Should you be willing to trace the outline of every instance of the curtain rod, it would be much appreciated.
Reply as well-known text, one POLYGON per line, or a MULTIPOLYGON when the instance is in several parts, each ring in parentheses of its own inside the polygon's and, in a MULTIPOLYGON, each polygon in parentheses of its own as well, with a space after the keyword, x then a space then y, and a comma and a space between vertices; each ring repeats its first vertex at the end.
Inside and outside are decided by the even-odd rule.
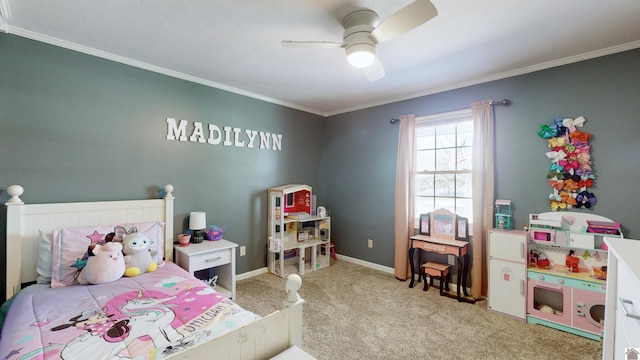
MULTIPOLYGON (((494 100, 491 100, 489 104, 493 106, 510 106, 512 103, 512 101, 508 99, 503 99, 498 101, 494 100)), ((390 119, 390 123, 393 124, 394 124, 400 121, 401 120, 397 119, 393 118, 395 119, 390 119)))

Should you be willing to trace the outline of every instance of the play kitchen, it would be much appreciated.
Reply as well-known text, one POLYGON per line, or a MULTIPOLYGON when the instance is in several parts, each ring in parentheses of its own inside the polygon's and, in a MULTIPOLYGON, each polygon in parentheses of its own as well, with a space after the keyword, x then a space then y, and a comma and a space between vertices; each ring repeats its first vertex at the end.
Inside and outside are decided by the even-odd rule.
POLYGON ((596 340, 601 339, 603 333, 605 305, 607 262, 608 253, 603 237, 622 237, 619 223, 603 217, 585 213, 563 212, 549 212, 538 214, 531 214, 528 226, 528 250, 526 316, 527 322, 547 326, 596 340))

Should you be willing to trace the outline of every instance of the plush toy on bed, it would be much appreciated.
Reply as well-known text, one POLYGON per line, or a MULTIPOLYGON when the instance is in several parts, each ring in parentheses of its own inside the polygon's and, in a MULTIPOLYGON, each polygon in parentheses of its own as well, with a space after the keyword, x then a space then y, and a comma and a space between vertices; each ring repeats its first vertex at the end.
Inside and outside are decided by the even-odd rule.
POLYGON ((158 267, 157 263, 153 260, 151 252, 149 248, 152 242, 143 234, 138 232, 126 235, 123 240, 123 250, 126 267, 124 275, 128 277, 138 276, 143 273, 155 271, 158 267))
POLYGON ((119 243, 109 242, 104 244, 91 244, 88 248, 88 258, 85 265, 80 272, 77 278, 78 283, 83 284, 100 284, 112 282, 122 277, 125 272, 125 262, 122 253, 122 245, 119 243))

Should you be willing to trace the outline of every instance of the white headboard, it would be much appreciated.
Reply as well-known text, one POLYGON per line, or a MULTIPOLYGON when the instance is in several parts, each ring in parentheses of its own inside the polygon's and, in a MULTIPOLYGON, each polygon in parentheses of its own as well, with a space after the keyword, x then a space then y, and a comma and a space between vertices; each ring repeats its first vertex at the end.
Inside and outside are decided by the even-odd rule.
POLYGON ((38 248, 39 230, 50 231, 58 228, 152 221, 160 221, 165 222, 164 231, 164 253, 166 261, 171 261, 173 254, 173 185, 164 186, 167 195, 162 199, 111 201, 39 204, 24 204, 20 197, 24 191, 20 185, 12 185, 6 189, 11 198, 5 203, 7 207, 6 252, 6 298, 8 299, 20 290, 23 283, 35 281, 38 276, 36 269, 38 254, 38 248))

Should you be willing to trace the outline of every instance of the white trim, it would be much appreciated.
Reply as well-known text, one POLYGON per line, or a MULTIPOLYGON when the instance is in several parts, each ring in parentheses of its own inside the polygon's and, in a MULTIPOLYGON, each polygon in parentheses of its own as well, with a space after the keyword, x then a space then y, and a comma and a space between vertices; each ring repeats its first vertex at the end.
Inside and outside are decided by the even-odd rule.
MULTIPOLYGON (((406 96, 388 99, 330 112, 323 112, 247 91, 164 68, 102 51, 16 27, 4 24, 4 30, 2 27, 3 23, 2 14, 0 14, 0 30, 9 33, 99 57, 170 76, 264 101, 321 116, 326 117, 374 107, 417 98, 429 95, 512 77, 551 68, 634 49, 640 48, 640 40, 546 62, 501 73, 486 76, 436 88, 406 96)), ((4 5, 8 8, 7 0, 0 0, 0 7, 4 5)), ((5 18, 11 18, 8 14, 5 18)))
MULTIPOLYGON (((339 254, 337 254, 340 260, 357 264, 365 267, 384 272, 390 274, 395 274, 393 268, 373 263, 339 254)), ((236 280, 243 280, 269 272, 267 267, 263 267, 255 270, 236 275, 236 280)))
POLYGON ((258 94, 204 79, 139 61, 100 50, 34 32, 16 27, 6 26, 6 32, 23 37, 87 54, 128 65, 196 83, 248 97, 317 115, 327 117, 325 113, 280 100, 258 94))
POLYGON ((394 268, 389 267, 373 263, 359 259, 346 256, 345 255, 337 254, 338 255, 340 260, 342 260, 360 265, 369 268, 376 270, 377 270, 390 274, 395 274, 394 268))
POLYGON ((6 32, 8 32, 7 27, 8 29, 7 20, 11 18, 11 15, 9 7, 8 0, 0 0, 0 32, 8 33, 6 32))
POLYGON ((259 268, 254 270, 237 275, 236 276, 236 281, 238 281, 248 279, 268 272, 267 266, 262 268, 259 268))
POLYGON ((326 113, 324 116, 326 117, 374 107, 402 101, 409 100, 425 96, 462 88, 485 83, 521 75, 582 61, 635 49, 640 47, 640 40, 635 41, 602 49, 546 62, 496 74, 486 76, 440 87, 431 89, 427 91, 407 96, 384 100, 370 103, 326 113))

